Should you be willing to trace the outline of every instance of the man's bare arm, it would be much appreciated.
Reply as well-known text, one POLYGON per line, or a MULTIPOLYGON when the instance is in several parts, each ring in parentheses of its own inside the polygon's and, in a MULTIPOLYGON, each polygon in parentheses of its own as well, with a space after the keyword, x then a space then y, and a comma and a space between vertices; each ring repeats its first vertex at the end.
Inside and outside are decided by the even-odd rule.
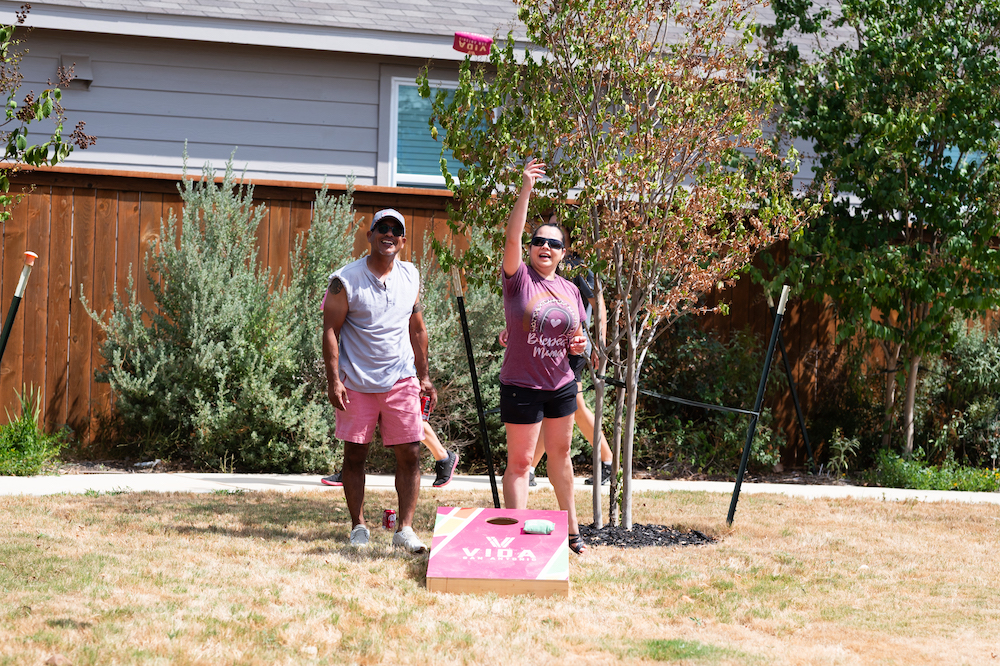
POLYGON ((339 346, 338 337, 348 312, 348 304, 347 295, 339 278, 334 278, 329 287, 324 308, 323 349, 324 362, 328 383, 328 395, 332 405, 337 409, 344 410, 348 401, 345 387, 339 378, 339 346))
POLYGON ((422 313, 424 307, 418 298, 414 305, 409 321, 409 335, 414 354, 414 360, 418 378, 421 386, 421 394, 431 396, 431 411, 436 407, 437 397, 436 389, 430 379, 429 374, 428 343, 429 339, 422 313))

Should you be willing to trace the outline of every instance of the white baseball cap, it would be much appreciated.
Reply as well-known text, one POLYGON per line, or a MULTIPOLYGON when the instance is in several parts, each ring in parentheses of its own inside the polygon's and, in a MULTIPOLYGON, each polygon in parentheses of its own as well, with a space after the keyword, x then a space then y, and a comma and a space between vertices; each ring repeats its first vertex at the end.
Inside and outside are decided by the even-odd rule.
POLYGON ((384 218, 390 217, 398 221, 403 227, 405 236, 405 220, 401 213, 394 209, 383 209, 374 214, 370 229, 370 230, 375 228, 376 224, 384 218))

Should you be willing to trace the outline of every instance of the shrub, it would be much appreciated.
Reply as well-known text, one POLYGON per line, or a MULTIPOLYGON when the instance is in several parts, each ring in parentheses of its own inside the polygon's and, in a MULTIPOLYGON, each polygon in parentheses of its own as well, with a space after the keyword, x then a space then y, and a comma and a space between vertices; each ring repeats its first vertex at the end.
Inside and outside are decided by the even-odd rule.
MULTIPOLYGON (((449 447, 464 448, 462 466, 475 472, 485 471, 485 458, 480 442, 479 418, 477 413, 460 316, 450 275, 443 272, 429 254, 421 260, 421 271, 424 284, 422 299, 425 304, 424 315, 429 334, 430 362, 431 373, 438 391, 439 403, 431 418, 432 425, 449 447)), ((469 281, 463 298, 484 409, 488 412, 499 406, 499 376, 504 350, 498 343, 498 336, 504 325, 503 300, 489 286, 469 281)), ((494 460, 501 472, 506 454, 505 431, 497 413, 487 414, 487 428, 494 460)), ((470 244, 474 247, 483 243, 481 232, 473 231, 470 244)))
MULTIPOLYGON (((752 409, 762 369, 764 351, 756 338, 748 331, 739 331, 726 341, 700 329, 692 319, 683 319, 671 328, 647 359, 641 387, 660 393, 721 406, 752 409)), ((655 466, 671 473, 735 474, 738 469, 749 423, 749 416, 687 406, 649 396, 642 396, 634 455, 637 465, 655 466)), ((772 468, 780 459, 779 443, 770 410, 764 408, 759 418, 750 458, 751 467, 759 470, 772 468)), ((772 391, 779 380, 773 372, 768 386, 772 391)))
POLYGON ((840 477, 846 475, 850 466, 860 447, 860 441, 855 437, 845 437, 840 428, 836 428, 833 433, 829 448, 828 468, 835 476, 840 477))
POLYGON ((906 488, 925 490, 948 490, 990 492, 1000 491, 1000 471, 959 465, 951 458, 946 459, 942 465, 929 465, 923 458, 923 450, 915 451, 914 457, 908 460, 894 453, 882 450, 878 453, 875 468, 868 473, 869 480, 883 487, 906 488))
POLYGON ((213 172, 207 165, 201 181, 185 177, 179 189, 185 206, 179 223, 172 215, 162 225, 160 238, 171 240, 155 244, 145 262, 145 276, 155 297, 155 307, 147 308, 139 303, 130 277, 123 301, 114 294, 114 310, 108 318, 90 312, 108 335, 102 349, 105 362, 96 379, 112 384, 116 410, 109 425, 115 439, 137 455, 179 459, 199 467, 278 471, 324 471, 335 463, 331 446, 334 414, 326 395, 325 376, 320 384, 320 300, 330 271, 350 259, 351 192, 335 201, 323 190, 318 195, 308 236, 297 238, 288 288, 283 287, 268 270, 259 268, 255 238, 264 209, 252 204, 252 186, 237 186, 230 162, 221 183, 215 185, 213 172))
POLYGON ((923 365, 922 397, 917 402, 926 406, 920 415, 917 445, 924 449, 930 462, 941 463, 949 456, 976 466, 995 466, 1000 453, 1000 335, 995 328, 987 328, 980 324, 969 325, 959 323, 952 327, 951 336, 953 347, 939 359, 929 358, 923 365))
POLYGON ((39 428, 38 422, 41 406, 41 391, 30 387, 24 387, 21 393, 16 393, 21 409, 21 415, 15 420, 7 413, 9 423, 0 427, 0 475, 9 476, 29 476, 41 473, 58 459, 59 453, 67 445, 68 431, 64 429, 50 434, 39 428))
MULTIPOLYGON (((832 350, 813 350, 807 360, 815 368, 819 383, 817 394, 823 398, 814 402, 807 425, 817 464, 840 469, 841 455, 855 445, 849 456, 851 470, 864 469, 874 464, 875 456, 881 445, 883 421, 882 394, 885 376, 867 364, 872 349, 855 341, 843 342, 832 350)), ((847 473, 846 468, 836 473, 847 473)))
MULTIPOLYGON (((957 321, 949 333, 951 349, 941 356, 922 358, 914 413, 915 429, 914 446, 924 451, 925 466, 943 467, 948 459, 973 467, 993 467, 1000 456, 1000 336, 994 328, 957 321)), ((824 398, 813 412, 810 434, 816 440, 833 444, 832 433, 841 427, 844 437, 858 439, 859 447, 855 467, 874 470, 886 466, 881 443, 882 422, 881 405, 884 379, 880 367, 869 368, 864 361, 867 348, 848 349, 835 373, 835 381, 826 380, 821 390, 824 398)), ((902 419, 896 414, 894 432, 900 430, 902 419)), ((900 373, 897 397, 901 395, 904 376, 900 373)), ((903 403, 901 399, 897 401, 897 411, 903 403)))

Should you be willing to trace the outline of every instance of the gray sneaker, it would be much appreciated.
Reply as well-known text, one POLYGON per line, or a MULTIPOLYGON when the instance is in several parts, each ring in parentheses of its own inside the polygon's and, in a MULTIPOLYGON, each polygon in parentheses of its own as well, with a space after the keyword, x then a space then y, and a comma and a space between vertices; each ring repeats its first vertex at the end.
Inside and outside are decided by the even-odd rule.
POLYGON ((440 488, 446 486, 452 479, 459 457, 456 452, 448 451, 448 457, 444 460, 435 462, 435 471, 436 477, 432 485, 436 488, 440 488))
POLYGON ((393 546, 400 547, 405 549, 411 553, 418 554, 425 553, 427 549, 426 545, 418 538, 411 527, 405 527, 395 533, 393 537, 393 546))
POLYGON ((360 548, 367 547, 370 539, 370 531, 365 525, 359 524, 354 527, 351 531, 349 541, 351 545, 360 548))

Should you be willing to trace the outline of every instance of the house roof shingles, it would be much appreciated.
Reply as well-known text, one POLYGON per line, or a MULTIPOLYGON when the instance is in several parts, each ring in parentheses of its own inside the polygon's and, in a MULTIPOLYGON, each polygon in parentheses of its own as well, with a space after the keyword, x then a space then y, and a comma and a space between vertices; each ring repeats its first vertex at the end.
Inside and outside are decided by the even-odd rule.
POLYGON ((434 3, 425 0, 355 0, 348 2, 341 0, 269 0, 265 2, 251 0, 110 0, 31 0, 36 9, 63 7, 103 12, 119 12, 182 17, 220 18, 315 27, 340 27, 418 35, 452 36, 456 31, 472 32, 485 35, 504 34, 513 29, 516 38, 524 38, 524 28, 516 19, 516 10, 511 0, 477 0, 473 2, 434 3))
MULTIPOLYGON (((420 58, 461 59, 461 55, 451 50, 451 37, 457 31, 504 37, 511 31, 518 42, 527 46, 525 27, 519 20, 513 0, 454 0, 448 3, 421 0, 209 0, 32 0, 33 8, 27 23, 38 27, 201 40, 352 51, 359 53, 385 53, 388 46, 394 54, 420 58)), ((851 40, 853 35, 849 27, 839 27, 827 38, 828 44, 851 40)), ((816 45, 815 39, 799 35, 792 37, 807 58, 816 45)), ((774 23, 774 14, 769 6, 755 7, 760 23, 774 23)), ((0 0, 0 12, 12 14, 23 0, 0 0)), ((813 0, 839 14, 839 0, 813 0)), ((672 25, 669 32, 677 39, 682 28, 672 25)))

